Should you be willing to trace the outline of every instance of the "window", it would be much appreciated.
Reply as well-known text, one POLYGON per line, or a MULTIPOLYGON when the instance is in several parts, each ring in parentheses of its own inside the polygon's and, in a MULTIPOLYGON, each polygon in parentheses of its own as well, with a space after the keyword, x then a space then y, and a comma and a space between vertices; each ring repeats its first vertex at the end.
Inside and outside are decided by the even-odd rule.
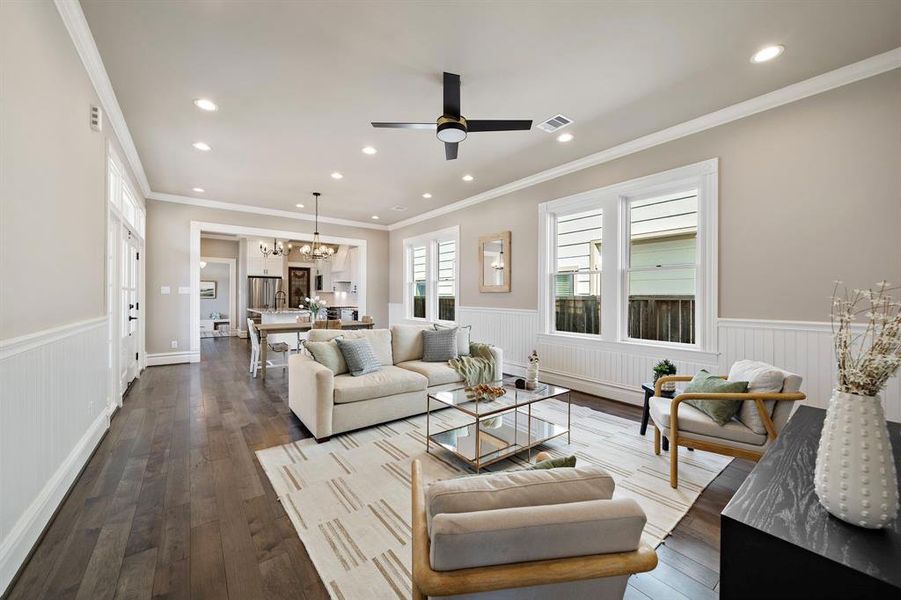
POLYGON ((556 268, 554 273, 555 315, 555 331, 599 334, 601 329, 601 239, 603 219, 603 210, 595 209, 589 211, 558 217, 556 232, 556 268))
POLYGON ((426 292, 427 282, 426 278, 427 268, 427 246, 417 246, 412 249, 412 277, 411 281, 412 285, 412 290, 411 294, 413 299, 412 317, 426 319, 426 292))
POLYGON ((717 162, 712 160, 546 203, 540 205, 540 267, 547 275, 540 284, 539 313, 541 334, 576 336, 604 341, 662 345, 713 352, 716 348, 716 254, 717 162))
POLYGON ((455 321, 457 301, 457 260, 458 228, 454 227, 403 241, 406 259, 405 310, 407 318, 431 321, 455 321))
POLYGON ((456 284, 456 240, 447 240, 437 242, 438 260, 438 320, 445 321, 455 321, 456 284))
POLYGON ((628 338, 694 344, 696 336, 694 315, 695 311, 698 211, 696 189, 680 193, 628 201, 629 233, 628 296, 626 300, 628 308, 628 338))

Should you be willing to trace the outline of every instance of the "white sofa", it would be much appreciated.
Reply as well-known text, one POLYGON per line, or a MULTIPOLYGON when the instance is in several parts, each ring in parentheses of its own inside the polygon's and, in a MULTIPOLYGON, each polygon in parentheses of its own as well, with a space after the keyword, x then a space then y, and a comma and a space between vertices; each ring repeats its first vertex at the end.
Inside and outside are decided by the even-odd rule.
MULTIPOLYGON (((423 362, 422 330, 432 326, 398 325, 387 329, 359 330, 354 331, 323 329, 310 330, 308 342, 327 341, 339 336, 349 339, 363 337, 369 340, 382 367, 379 371, 356 377, 349 374, 335 375, 331 369, 317 362, 307 353, 293 354, 288 360, 289 382, 289 407, 320 442, 336 434, 403 418, 425 412, 428 392, 461 387, 463 380, 447 363, 423 362)), ((492 346, 491 351, 497 376, 503 374, 503 357, 501 348, 492 346)), ((432 408, 441 408, 435 403, 432 408)))

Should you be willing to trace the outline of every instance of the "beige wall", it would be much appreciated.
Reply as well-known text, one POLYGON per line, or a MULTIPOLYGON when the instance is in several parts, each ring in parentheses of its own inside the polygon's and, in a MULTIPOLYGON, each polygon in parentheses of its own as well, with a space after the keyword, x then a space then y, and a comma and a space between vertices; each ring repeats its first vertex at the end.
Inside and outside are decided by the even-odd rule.
POLYGON ((226 240, 205 238, 201 238, 201 246, 200 255, 208 257, 227 258, 238 259, 239 255, 239 244, 237 240, 226 240))
POLYGON ((106 161, 108 139, 113 137, 111 124, 105 120, 102 134, 89 129, 89 105, 100 103, 53 2, 3 2, 0 9, 0 203, 0 339, 6 339, 105 315, 106 161))
POLYGON ((828 315, 827 297, 836 278, 855 286, 868 286, 880 280, 901 281, 901 70, 894 71, 584 170, 461 210, 391 232, 390 303, 403 302, 403 238, 460 224, 461 306, 537 308, 537 207, 539 203, 712 158, 719 158, 719 288, 720 317, 823 321, 828 315), (512 293, 483 295, 477 288, 477 244, 480 234, 512 229, 512 293))
MULTIPOLYGON (((283 231, 312 234, 313 222, 191 206, 150 200, 148 204, 146 281, 147 287, 147 308, 146 345, 148 354, 189 351, 190 347, 190 295, 178 295, 178 286, 190 286, 190 222, 194 221, 273 229, 283 231), (172 294, 160 295, 160 286, 170 286, 172 294), (179 349, 173 350, 170 346, 171 340, 177 340, 179 349)), ((387 274, 388 254, 388 231, 323 224, 319 227, 323 235, 367 240, 367 312, 373 316, 377 324, 387 324, 388 280, 387 274)))

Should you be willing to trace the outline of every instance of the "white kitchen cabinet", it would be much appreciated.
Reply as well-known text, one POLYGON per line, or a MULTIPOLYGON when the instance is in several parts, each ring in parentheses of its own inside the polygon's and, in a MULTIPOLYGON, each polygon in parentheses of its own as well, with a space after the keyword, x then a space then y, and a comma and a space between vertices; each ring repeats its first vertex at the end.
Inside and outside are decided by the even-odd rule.
POLYGON ((247 260, 247 276, 275 276, 279 277, 283 276, 284 264, 283 258, 271 256, 268 259, 258 253, 255 257, 250 251, 247 260))
POLYGON ((322 261, 317 268, 317 277, 315 281, 318 285, 315 290, 317 292, 333 292, 333 278, 331 269, 331 265, 329 261, 322 261))

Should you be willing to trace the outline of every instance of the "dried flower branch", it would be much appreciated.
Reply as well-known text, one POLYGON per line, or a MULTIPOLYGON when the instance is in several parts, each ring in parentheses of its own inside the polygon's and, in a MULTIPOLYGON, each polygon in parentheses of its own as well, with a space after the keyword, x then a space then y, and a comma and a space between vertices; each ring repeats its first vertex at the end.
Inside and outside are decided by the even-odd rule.
POLYGON ((889 293, 900 288, 891 288, 886 281, 879 282, 874 289, 849 289, 836 280, 832 296, 831 319, 838 373, 838 389, 843 392, 860 395, 876 396, 901 365, 901 303, 896 302, 889 293), (855 334, 853 330, 854 320, 865 315, 866 323, 863 332, 855 334))

